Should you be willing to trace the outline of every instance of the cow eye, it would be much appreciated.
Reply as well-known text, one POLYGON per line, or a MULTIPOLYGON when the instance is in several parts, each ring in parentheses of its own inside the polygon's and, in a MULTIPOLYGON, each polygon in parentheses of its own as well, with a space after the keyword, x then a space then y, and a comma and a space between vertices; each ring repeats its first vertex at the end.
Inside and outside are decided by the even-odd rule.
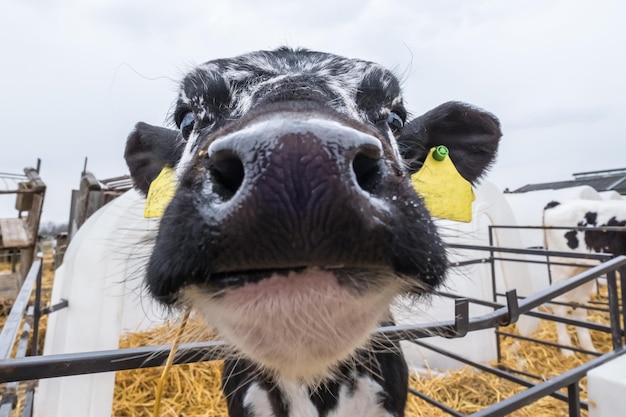
POLYGON ((397 134, 401 132, 403 128, 404 124, 404 122, 402 118, 398 113, 394 112, 390 112, 389 116, 388 117, 387 122, 392 132, 392 133, 397 134))
POLYGON ((187 139, 193 128, 195 120, 195 117, 192 111, 185 114, 180 123, 180 129, 182 134, 185 139, 187 139))

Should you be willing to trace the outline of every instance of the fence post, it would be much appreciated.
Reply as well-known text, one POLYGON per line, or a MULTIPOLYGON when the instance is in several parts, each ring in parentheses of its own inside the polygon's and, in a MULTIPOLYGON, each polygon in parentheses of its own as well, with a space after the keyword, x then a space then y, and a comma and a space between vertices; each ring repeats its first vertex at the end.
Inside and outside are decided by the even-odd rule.
MULTIPOLYGON (((622 343, 626 343, 626 265, 625 265, 618 268, 620 276, 621 298, 621 309, 622 317, 624 325, 620 330, 621 331, 622 343)), ((619 324, 619 318, 618 321, 619 324)))
POLYGON ((568 392, 569 417, 580 417, 581 413, 580 400, 580 389, 578 381, 576 381, 567 386, 568 392))
POLYGON ((607 272, 607 283, 608 291, 609 311, 612 340, 613 349, 616 350, 623 346, 623 338, 620 321, 620 317, 619 298, 617 288, 616 274, 615 269, 611 271, 607 272))
MULTIPOLYGON (((496 278, 495 263, 494 259, 495 253, 492 248, 490 250, 490 263, 492 287, 492 301, 496 303, 498 302, 497 297, 496 278)), ((495 330, 496 343, 497 361, 498 367, 502 363, 501 344, 501 337, 499 333, 499 325, 496 325, 494 330, 495 330)), ((494 247, 493 225, 488 225, 488 230, 489 244, 490 248, 494 247)))
POLYGON ((35 301, 33 319, 33 329, 31 351, 31 355, 35 356, 38 354, 39 334, 39 324, 41 316, 41 303, 42 281, 42 273, 44 265, 43 262, 43 254, 39 252, 38 256, 41 262, 37 275, 35 287, 35 301))

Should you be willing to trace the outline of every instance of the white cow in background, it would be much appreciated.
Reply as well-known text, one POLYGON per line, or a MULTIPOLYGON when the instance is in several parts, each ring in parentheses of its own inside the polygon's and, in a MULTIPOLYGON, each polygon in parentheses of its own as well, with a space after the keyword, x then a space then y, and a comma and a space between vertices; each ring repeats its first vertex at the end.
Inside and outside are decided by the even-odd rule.
MULTIPOLYGON (((623 228, 626 224, 626 200, 574 200, 561 203, 554 201, 545 206, 543 224, 547 227, 578 227, 582 226, 591 227, 618 226, 623 228)), ((626 232, 612 231, 608 232, 596 231, 585 231, 554 229, 545 229, 545 245, 549 250, 558 251, 573 251, 581 253, 611 253, 615 255, 626 255, 626 232)), ((553 283, 560 283, 586 270, 588 265, 594 265, 596 261, 578 259, 574 261, 582 266, 549 265, 553 283)), ((571 303, 586 303, 594 287, 594 281, 589 282, 559 297, 555 301, 571 303)), ((587 328, 577 326, 577 332, 580 345, 583 349, 594 352, 596 351, 587 328)), ((571 346, 571 342, 565 324, 556 322, 558 341, 560 345, 571 346)), ((578 320, 585 321, 587 312, 586 308, 574 308, 573 317, 578 320)), ((568 307, 554 304, 553 309, 555 314, 565 317, 568 307)), ((573 262, 570 258, 550 258, 554 262, 573 262)), ((569 355, 574 354, 571 350, 564 349, 562 354, 569 355)))

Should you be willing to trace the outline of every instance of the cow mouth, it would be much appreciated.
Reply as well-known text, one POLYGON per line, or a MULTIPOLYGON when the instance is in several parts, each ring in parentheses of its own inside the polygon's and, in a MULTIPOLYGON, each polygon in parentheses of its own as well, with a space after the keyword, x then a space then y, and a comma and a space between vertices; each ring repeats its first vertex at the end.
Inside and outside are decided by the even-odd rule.
POLYGON ((221 272, 212 274, 209 282, 211 287, 218 289, 236 288, 244 285, 257 283, 274 275, 283 276, 287 276, 290 272, 299 273, 305 270, 307 268, 303 266, 301 267, 270 269, 244 270, 239 271, 221 272))
POLYGON ((338 285, 350 288, 358 292, 366 290, 370 286, 377 284, 381 279, 377 277, 383 276, 387 278, 392 274, 388 268, 359 267, 340 265, 323 267, 315 266, 301 266, 270 269, 256 269, 213 273, 205 284, 205 288, 219 292, 236 289, 247 285, 256 284, 271 278, 298 279, 298 277, 306 276, 310 274, 327 273, 332 275, 336 278, 338 285))
POLYGON ((392 298, 402 290, 402 284, 393 273, 360 269, 307 267, 272 270, 221 273, 213 276, 211 284, 191 284, 182 289, 182 296, 185 303, 189 305, 209 322, 215 331, 241 354, 266 368, 291 379, 313 379, 320 377, 367 342, 372 332, 385 318, 392 298), (222 286, 223 291, 215 290, 217 285, 222 286))

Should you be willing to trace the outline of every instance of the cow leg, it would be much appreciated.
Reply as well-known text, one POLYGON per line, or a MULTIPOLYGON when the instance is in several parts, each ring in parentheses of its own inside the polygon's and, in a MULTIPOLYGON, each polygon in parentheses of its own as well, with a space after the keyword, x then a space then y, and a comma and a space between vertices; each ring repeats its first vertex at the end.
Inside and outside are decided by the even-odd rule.
MULTIPOLYGON (((590 334, 589 329, 584 327, 577 327, 577 332, 579 343, 581 348, 593 352, 597 352, 593 344, 590 334)), ((581 321, 587 321, 587 310, 583 308, 576 308, 573 312, 573 316, 576 320, 581 321)))
MULTIPOLYGON (((568 333, 567 328, 565 324, 560 322, 555 322, 557 333, 557 338, 558 344, 563 346, 570 347, 572 346, 571 340, 568 333)), ((567 306, 555 305, 552 307, 555 315, 561 317, 567 317, 567 306)), ((573 355, 573 350, 561 348, 561 353, 565 356, 569 356, 573 355)))

